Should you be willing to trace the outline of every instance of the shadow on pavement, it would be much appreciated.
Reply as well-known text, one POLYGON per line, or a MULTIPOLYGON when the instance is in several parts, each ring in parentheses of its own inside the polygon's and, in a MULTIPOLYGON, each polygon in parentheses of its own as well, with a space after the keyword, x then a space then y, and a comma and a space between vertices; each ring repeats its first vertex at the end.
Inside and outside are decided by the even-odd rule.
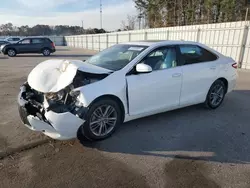
POLYGON ((8 159, 3 167, 0 166, 0 176, 3 177, 0 182, 1 187, 20 187, 52 188, 56 187, 60 188, 67 187, 106 187, 110 188, 127 187, 149 188, 149 187, 144 176, 125 163, 105 155, 98 151, 90 149, 83 149, 80 144, 75 144, 74 147, 61 143, 52 144, 53 148, 49 145, 45 145, 38 148, 34 148, 33 150, 20 155, 16 160, 8 159))
POLYGON ((246 163, 250 162, 250 144, 249 140, 250 132, 249 120, 250 108, 250 90, 237 90, 227 95, 222 106, 215 110, 209 110, 200 105, 193 106, 156 115, 128 122, 120 126, 113 136, 103 141, 90 143, 80 138, 80 142, 87 147, 96 148, 103 151, 121 153, 141 155, 146 155, 164 157, 169 157, 186 159, 238 163, 246 163))
POLYGON ((65 48, 60 48, 62 49, 56 49, 56 51, 70 51, 72 49, 67 48, 69 49, 65 48))
POLYGON ((185 188, 193 187, 212 188, 219 188, 220 186, 213 180, 209 178, 208 174, 210 173, 207 168, 205 164, 199 161, 189 160, 180 160, 175 158, 169 162, 165 164, 165 173, 166 187, 185 188))

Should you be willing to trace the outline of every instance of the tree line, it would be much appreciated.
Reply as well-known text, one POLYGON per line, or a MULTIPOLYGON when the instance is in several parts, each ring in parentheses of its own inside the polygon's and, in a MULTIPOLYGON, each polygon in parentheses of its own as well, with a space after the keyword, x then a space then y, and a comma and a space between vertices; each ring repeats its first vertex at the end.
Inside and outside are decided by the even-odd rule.
POLYGON ((183 25, 198 24, 215 23, 235 21, 240 21, 245 19, 246 9, 248 4, 248 0, 134 0, 134 1, 139 12, 138 18, 143 18, 147 21, 147 26, 151 28, 172 26, 183 25))
POLYGON ((54 26, 44 25, 36 25, 32 27, 29 27, 28 25, 17 27, 15 26, 11 23, 6 23, 8 24, 4 24, 0 25, 0 36, 30 36, 57 35, 57 36, 62 35, 70 35, 89 34, 104 33, 108 32, 103 29, 94 28, 86 29, 81 28, 83 27, 78 26, 58 25, 54 26))
MULTIPOLYGON (((116 31, 129 30, 135 30, 137 25, 139 29, 147 27, 152 28, 186 25, 198 24, 217 23, 223 22, 238 21, 244 20, 246 15, 246 10, 249 0, 134 0, 137 9, 139 13, 137 16, 133 15, 128 15, 127 20, 121 21, 121 28, 116 31)), ((32 27, 26 25, 18 27, 13 25, 12 23, 9 23, 0 25, 0 36, 24 36, 61 35, 97 34, 98 33, 108 33, 103 29, 93 28, 85 29, 79 26, 58 25, 54 26, 44 25, 39 24, 32 27)))

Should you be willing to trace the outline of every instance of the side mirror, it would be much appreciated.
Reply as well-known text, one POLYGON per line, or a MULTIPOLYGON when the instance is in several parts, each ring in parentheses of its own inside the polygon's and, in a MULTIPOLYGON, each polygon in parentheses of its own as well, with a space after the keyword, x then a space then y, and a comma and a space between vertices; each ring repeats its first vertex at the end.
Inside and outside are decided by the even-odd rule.
POLYGON ((143 63, 140 63, 136 65, 136 71, 139 73, 147 73, 152 72, 152 67, 148 65, 143 63))

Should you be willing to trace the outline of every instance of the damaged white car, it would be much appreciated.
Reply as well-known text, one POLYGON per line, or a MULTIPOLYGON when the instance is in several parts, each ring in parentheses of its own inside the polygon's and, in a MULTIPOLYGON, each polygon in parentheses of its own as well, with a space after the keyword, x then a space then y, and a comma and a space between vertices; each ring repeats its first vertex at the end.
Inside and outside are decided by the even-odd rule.
POLYGON ((236 67, 237 65, 234 60, 219 53, 201 44, 193 42, 177 41, 165 41, 155 42, 145 41, 143 42, 133 42, 116 45, 103 51, 84 62, 79 60, 49 60, 41 63, 35 67, 29 75, 26 83, 22 86, 18 97, 19 111, 22 121, 29 129, 36 131, 40 131, 52 138, 61 140, 75 138, 79 130, 89 139, 94 140, 98 140, 106 138, 112 134, 119 124, 134 119, 195 104, 204 103, 209 108, 214 109, 220 106, 226 93, 232 91, 235 86, 237 76, 236 67))

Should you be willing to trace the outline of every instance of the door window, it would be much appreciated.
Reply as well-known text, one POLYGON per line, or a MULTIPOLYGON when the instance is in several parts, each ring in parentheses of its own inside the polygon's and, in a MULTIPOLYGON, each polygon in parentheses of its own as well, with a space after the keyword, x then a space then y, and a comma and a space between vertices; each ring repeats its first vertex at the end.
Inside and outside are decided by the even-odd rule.
POLYGON ((32 39, 32 43, 35 44, 40 44, 44 42, 44 40, 42 39, 32 39))
POLYGON ((30 39, 25 39, 19 42, 21 44, 30 44, 30 39))
POLYGON ((185 65, 199 63, 211 61, 213 61, 217 59, 217 56, 207 50, 196 45, 180 45, 180 52, 183 58, 183 64, 185 65))
POLYGON ((152 67, 153 70, 161 70, 175 67, 177 66, 177 62, 176 49, 175 47, 162 47, 155 50, 148 54, 144 60, 142 62, 152 67))

